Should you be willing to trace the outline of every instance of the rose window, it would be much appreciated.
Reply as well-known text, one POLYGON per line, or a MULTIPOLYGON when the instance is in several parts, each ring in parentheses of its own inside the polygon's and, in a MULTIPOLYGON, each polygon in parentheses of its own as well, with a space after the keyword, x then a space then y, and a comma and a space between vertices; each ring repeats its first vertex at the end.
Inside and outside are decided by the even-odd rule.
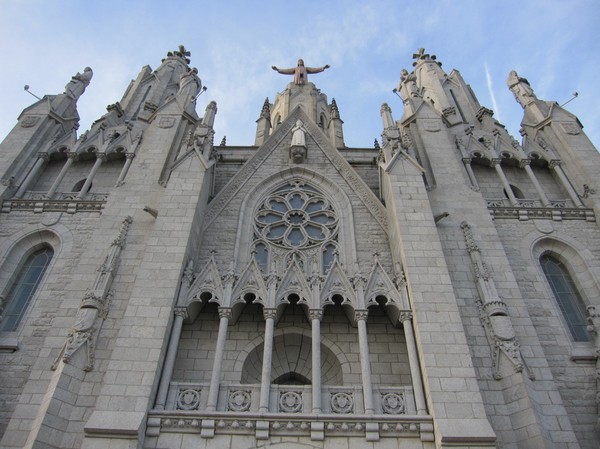
POLYGON ((299 182, 295 182, 278 189, 265 200, 259 208, 255 218, 255 228, 260 237, 276 245, 287 248, 308 248, 320 244, 325 241, 336 237, 338 226, 338 219, 329 201, 315 189, 299 182))

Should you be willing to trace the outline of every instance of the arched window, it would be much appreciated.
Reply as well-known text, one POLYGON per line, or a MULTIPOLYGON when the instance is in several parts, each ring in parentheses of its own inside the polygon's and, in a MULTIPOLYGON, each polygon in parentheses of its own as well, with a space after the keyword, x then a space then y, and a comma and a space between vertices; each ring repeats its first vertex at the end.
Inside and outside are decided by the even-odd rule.
POLYGON ((26 257, 22 264, 15 274, 14 280, 8 289, 4 302, 4 310, 1 312, 0 331, 12 331, 16 330, 24 314, 31 299, 36 291, 45 272, 52 259, 54 252, 52 248, 46 246, 35 251, 26 257))
POLYGON ((590 336, 587 331, 587 327, 585 307, 584 303, 567 269, 563 263, 549 255, 544 255, 540 257, 540 263, 557 302, 560 310, 569 329, 574 340, 577 341, 590 341, 590 336))

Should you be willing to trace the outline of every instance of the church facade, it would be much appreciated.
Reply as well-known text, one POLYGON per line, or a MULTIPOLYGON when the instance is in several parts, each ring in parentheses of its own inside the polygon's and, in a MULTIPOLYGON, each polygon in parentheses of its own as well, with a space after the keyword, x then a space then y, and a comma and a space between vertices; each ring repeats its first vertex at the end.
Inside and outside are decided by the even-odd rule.
POLYGON ((538 99, 528 81, 511 71, 507 84, 524 111, 519 141, 477 99, 458 71, 444 72, 436 57, 421 50, 414 55, 413 70, 402 70, 397 90, 404 110, 381 106, 382 140, 370 148, 346 147, 339 107, 307 79, 329 67, 272 68, 294 78, 260 110, 254 144, 243 147, 214 143, 217 104, 197 105, 203 86, 184 46, 166 56, 155 71, 146 65, 124 93, 86 132, 77 135, 77 101, 93 79, 90 67, 74 76, 61 95, 48 95, 24 110, 0 148, 0 432, 2 448, 325 448, 597 448, 599 443, 600 363, 600 232, 598 228, 600 157, 577 118, 554 102, 538 99))

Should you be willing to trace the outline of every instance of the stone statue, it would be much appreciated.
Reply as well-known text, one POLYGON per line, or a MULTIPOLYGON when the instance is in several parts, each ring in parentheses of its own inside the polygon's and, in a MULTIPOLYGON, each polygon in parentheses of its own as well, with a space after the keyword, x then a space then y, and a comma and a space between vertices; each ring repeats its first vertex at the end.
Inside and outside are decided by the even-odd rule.
POLYGON ((398 89, 406 95, 406 100, 409 96, 412 97, 419 97, 418 88, 416 82, 416 75, 413 73, 409 73, 406 69, 402 69, 400 73, 400 84, 398 89))
POLYGON ((303 60, 299 58, 297 67, 286 69, 280 69, 275 66, 271 68, 281 74, 290 74, 294 75, 294 84, 299 85, 305 85, 308 81, 308 74, 323 72, 325 69, 330 68, 330 65, 326 65, 322 67, 318 68, 306 67, 303 60))
POLYGON ((292 129, 292 140, 290 148, 290 158, 294 163, 298 164, 304 162, 307 154, 304 123, 300 120, 297 120, 295 125, 292 129))
POLYGON ((527 79, 518 76, 517 72, 513 70, 509 74, 507 81, 507 84, 509 88, 513 93, 516 99, 519 104, 524 107, 529 104, 536 99, 536 97, 527 79))
POLYGON ((79 72, 71 78, 71 80, 65 87, 65 94, 66 94, 73 99, 76 100, 83 94, 86 88, 90 83, 93 76, 93 72, 90 67, 86 67, 83 72, 83 74, 79 73, 79 72))
POLYGON ((178 96, 185 99, 188 95, 192 98, 196 97, 202 88, 202 84, 200 79, 197 74, 198 74, 198 70, 194 67, 189 70, 188 72, 184 73, 180 76, 179 89, 177 93, 178 96))
POLYGON ((298 120, 292 130, 292 139, 291 146, 301 146, 306 147, 305 135, 305 131, 302 120, 298 120))

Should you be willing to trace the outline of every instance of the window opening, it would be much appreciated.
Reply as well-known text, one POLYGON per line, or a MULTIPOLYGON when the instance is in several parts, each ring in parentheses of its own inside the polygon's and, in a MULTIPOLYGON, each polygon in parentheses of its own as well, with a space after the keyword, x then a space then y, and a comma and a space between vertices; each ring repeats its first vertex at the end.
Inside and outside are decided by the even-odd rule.
POLYGON ((590 341, 590 336, 587 330, 587 323, 584 303, 573 281, 564 264, 550 256, 545 255, 540 258, 540 263, 557 302, 560 310, 575 341, 590 341))
POLYGON ((20 323, 31 299, 36 291, 43 276, 55 252, 48 246, 29 255, 21 267, 5 298, 6 307, 2 314, 0 324, 0 331, 14 331, 20 323))

